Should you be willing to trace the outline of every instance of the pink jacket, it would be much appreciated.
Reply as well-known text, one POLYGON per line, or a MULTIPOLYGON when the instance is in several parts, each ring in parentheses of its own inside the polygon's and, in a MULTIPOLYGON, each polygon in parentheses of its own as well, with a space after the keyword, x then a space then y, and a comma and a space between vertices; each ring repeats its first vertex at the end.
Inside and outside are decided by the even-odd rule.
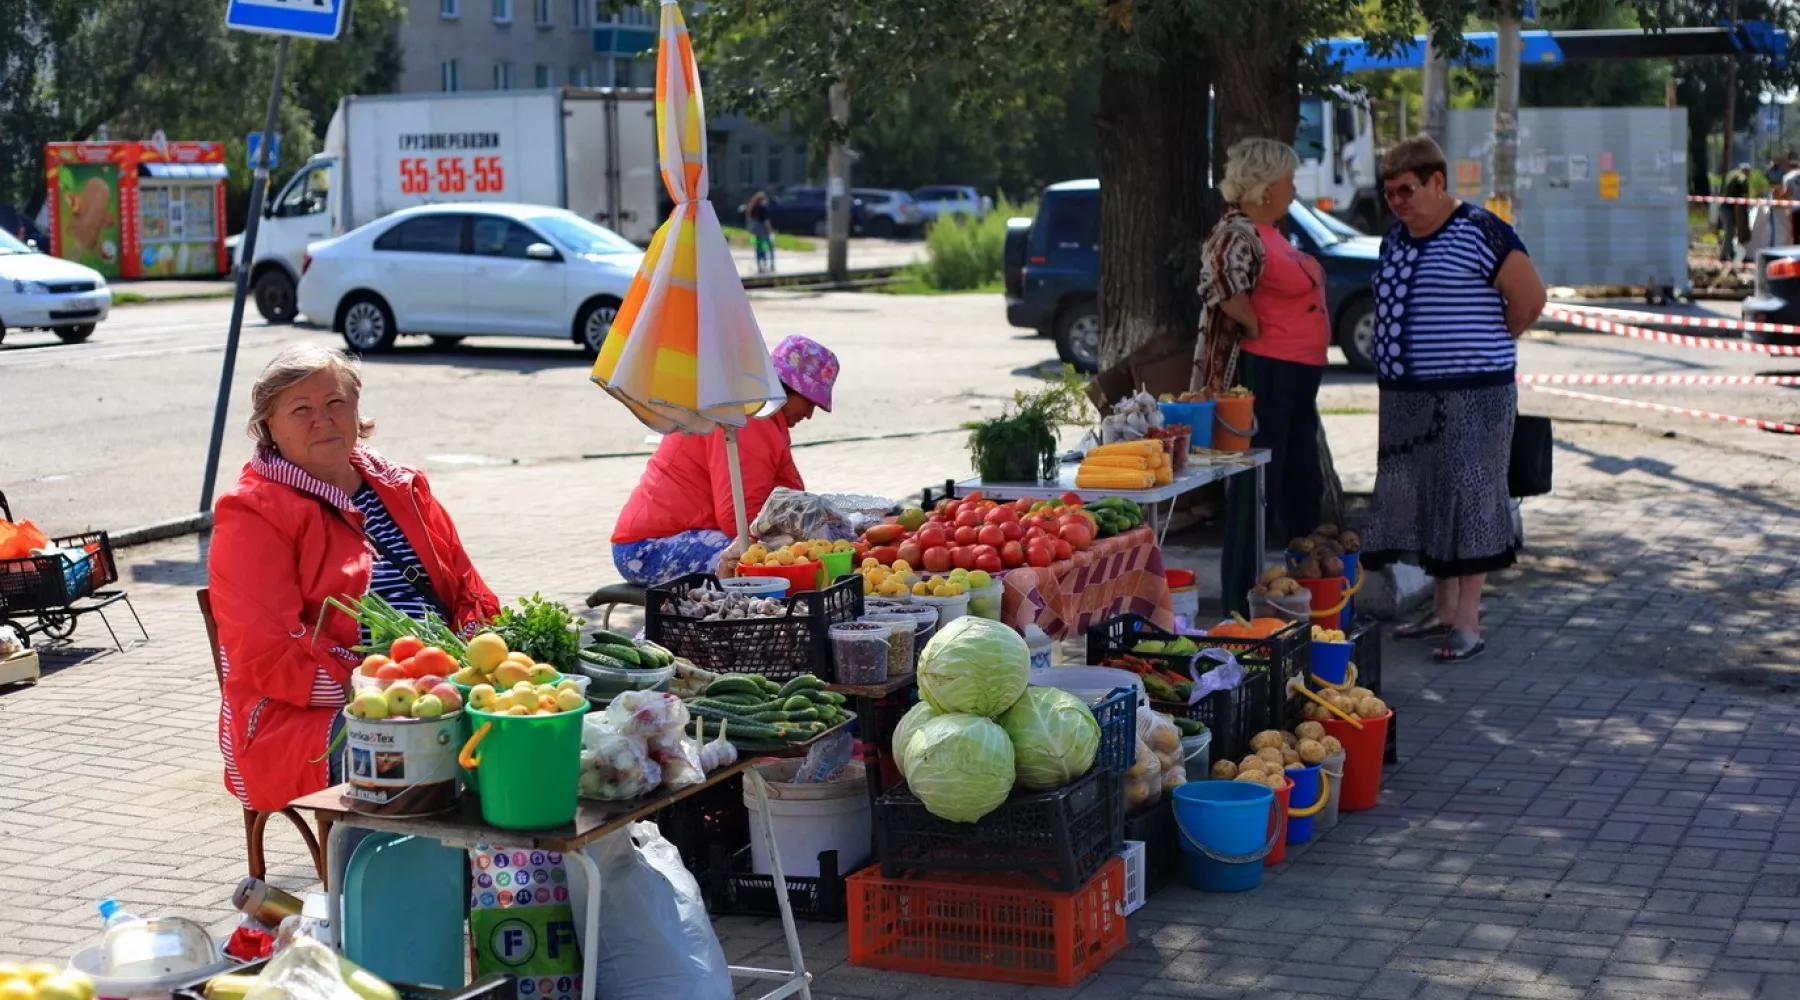
MULTIPOLYGON (((676 535, 686 531, 711 529, 735 536, 736 529, 723 428, 706 435, 671 434, 664 437, 620 514, 611 541, 622 544, 676 535)), ((779 413, 765 419, 753 419, 736 434, 748 517, 754 520, 774 488, 805 489, 793 460, 790 431, 785 416, 779 413)))

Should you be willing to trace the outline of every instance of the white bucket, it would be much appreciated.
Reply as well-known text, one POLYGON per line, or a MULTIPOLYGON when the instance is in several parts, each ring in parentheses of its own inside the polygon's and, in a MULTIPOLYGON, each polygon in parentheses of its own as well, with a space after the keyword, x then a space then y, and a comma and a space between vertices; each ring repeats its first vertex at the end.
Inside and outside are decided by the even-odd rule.
POLYGON ((1194 736, 1189 736, 1181 738, 1181 745, 1185 766, 1185 773, 1188 781, 1201 781, 1210 779, 1210 746, 1212 735, 1209 730, 1194 736))
POLYGON ((351 788, 347 795, 351 811, 365 814, 400 817, 429 815, 456 808, 460 791, 460 768, 456 757, 463 741, 460 735, 461 711, 435 718, 369 720, 350 715, 346 709, 346 772, 351 788))
POLYGON ((935 608, 938 613, 938 629, 942 628, 958 618, 969 612, 970 593, 966 593, 956 597, 934 597, 922 595, 912 595, 911 604, 935 608))
MULTIPOLYGON (((818 854, 830 850, 837 851, 839 875, 847 874, 864 864, 871 850, 871 810, 863 763, 850 762, 841 780, 823 783, 794 783, 790 781, 804 759, 762 761, 754 765, 765 780, 775 841, 779 848, 784 876, 819 877, 818 854)), ((757 830, 754 795, 747 784, 743 792, 744 805, 752 812, 752 870, 760 875, 770 873, 768 850, 757 830)))
POLYGON ((1200 610, 1199 593, 1197 584, 1179 588, 1171 588, 1170 592, 1173 614, 1178 617, 1184 617, 1190 620, 1197 618, 1200 610))
POLYGON ((1315 826, 1317 833, 1322 833, 1334 827, 1339 820, 1339 802, 1346 754, 1340 752, 1326 758, 1321 769, 1323 775, 1329 783, 1329 790, 1326 804, 1317 817, 1315 826))
POLYGON ((1140 707, 1148 704, 1141 678, 1129 671, 1118 668, 1071 665, 1031 670, 1028 683, 1032 686, 1057 688, 1075 695, 1090 705, 1121 687, 1133 687, 1138 691, 1140 707))

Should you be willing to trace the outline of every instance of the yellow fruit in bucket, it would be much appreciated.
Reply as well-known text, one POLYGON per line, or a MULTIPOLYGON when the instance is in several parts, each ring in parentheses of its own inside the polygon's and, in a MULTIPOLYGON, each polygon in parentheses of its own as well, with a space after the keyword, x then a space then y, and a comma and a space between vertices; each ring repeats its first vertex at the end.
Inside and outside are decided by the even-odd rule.
POLYGON ((560 691, 556 698, 556 706, 561 711, 573 711, 578 709, 586 703, 585 697, 575 689, 560 691))
POLYGON ((0 1000, 36 1000, 37 988, 30 980, 21 976, 0 982, 0 1000))

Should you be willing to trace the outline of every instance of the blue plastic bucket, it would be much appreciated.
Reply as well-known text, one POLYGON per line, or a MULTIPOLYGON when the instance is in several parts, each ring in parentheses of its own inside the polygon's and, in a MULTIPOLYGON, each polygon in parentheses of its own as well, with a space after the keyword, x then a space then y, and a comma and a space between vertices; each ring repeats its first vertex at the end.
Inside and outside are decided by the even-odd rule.
POLYGON ((1264 858, 1274 846, 1281 824, 1271 821, 1276 799, 1273 790, 1259 783, 1210 780, 1184 784, 1172 790, 1173 813, 1181 838, 1183 882, 1190 887, 1211 892, 1233 892, 1254 889, 1261 883, 1264 858))
POLYGON ((1314 641, 1311 645, 1311 675, 1315 691, 1325 685, 1339 689, 1347 683, 1349 666, 1352 658, 1353 644, 1346 642, 1330 642, 1314 641))
POLYGON ((1186 403, 1166 402, 1158 404, 1165 424, 1183 424, 1191 427, 1190 448, 1210 448, 1212 443, 1214 420, 1214 402, 1208 402, 1186 403))
POLYGON ((1321 812, 1326 803, 1321 793, 1324 789, 1321 765, 1313 765, 1302 768, 1286 770, 1286 775, 1293 784, 1290 790, 1286 836, 1286 844, 1303 844, 1312 838, 1314 830, 1314 816, 1321 812))
MULTIPOLYGON (((1344 567, 1347 584, 1352 591, 1358 589, 1361 583, 1360 574, 1360 551, 1345 553, 1340 557, 1344 567)), ((1347 602, 1342 615, 1343 628, 1347 631, 1354 619, 1354 599, 1352 596, 1347 602)))

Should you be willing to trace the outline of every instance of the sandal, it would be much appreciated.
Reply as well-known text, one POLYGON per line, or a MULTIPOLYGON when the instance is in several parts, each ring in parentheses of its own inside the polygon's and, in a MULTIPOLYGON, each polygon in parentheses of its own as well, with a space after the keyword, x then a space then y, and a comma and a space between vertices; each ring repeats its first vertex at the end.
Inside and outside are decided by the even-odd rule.
POLYGON ((1464 662, 1478 657, 1485 649, 1485 640, 1470 635, 1459 629, 1451 629, 1449 634, 1447 643, 1433 650, 1433 657, 1436 662, 1443 663, 1464 662))
POLYGON ((1452 631, 1449 626, 1441 621, 1434 613, 1429 613, 1410 624, 1399 626, 1393 632, 1394 638, 1405 640, 1424 638, 1436 638, 1446 636, 1452 631))

